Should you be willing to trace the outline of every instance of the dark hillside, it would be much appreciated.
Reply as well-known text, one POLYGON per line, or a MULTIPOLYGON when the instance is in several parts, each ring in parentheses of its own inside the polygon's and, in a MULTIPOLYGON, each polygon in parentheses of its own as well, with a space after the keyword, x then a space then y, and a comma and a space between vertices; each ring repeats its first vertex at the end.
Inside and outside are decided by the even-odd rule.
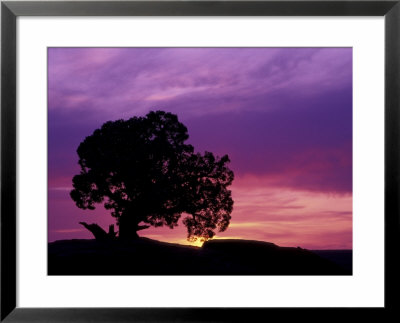
POLYGON ((310 250, 315 253, 321 257, 325 258, 337 264, 342 267, 346 270, 350 272, 352 272, 352 250, 310 250))
POLYGON ((49 243, 48 254, 48 275, 55 275, 346 275, 351 273, 333 262, 305 249, 282 247, 266 242, 234 239, 224 240, 212 240, 205 243, 202 248, 162 242, 146 238, 139 239, 127 242, 118 241, 74 240, 63 240, 49 243))

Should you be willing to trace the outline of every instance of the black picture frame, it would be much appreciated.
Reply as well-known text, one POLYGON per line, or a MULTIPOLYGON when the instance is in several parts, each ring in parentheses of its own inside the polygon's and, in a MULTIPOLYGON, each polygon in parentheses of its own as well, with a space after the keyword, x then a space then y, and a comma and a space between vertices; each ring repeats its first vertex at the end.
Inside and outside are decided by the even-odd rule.
POLYGON ((398 312, 399 302, 399 283, 400 267, 398 259, 400 243, 400 201, 399 197, 400 161, 399 121, 400 117, 400 0, 390 1, 383 0, 377 1, 267 1, 85 1, 42 1, 2 1, 1 6, 1 302, 0 306, 2 322, 180 322, 246 322, 274 320, 272 316, 282 321, 289 319, 316 321, 336 319, 345 320, 357 314, 357 320, 366 317, 383 322, 387 316, 398 312), (17 128, 16 121, 16 19, 20 16, 189 16, 384 16, 385 22, 385 265, 385 308, 20 308, 16 307, 17 292, 16 279, 16 141, 17 128))

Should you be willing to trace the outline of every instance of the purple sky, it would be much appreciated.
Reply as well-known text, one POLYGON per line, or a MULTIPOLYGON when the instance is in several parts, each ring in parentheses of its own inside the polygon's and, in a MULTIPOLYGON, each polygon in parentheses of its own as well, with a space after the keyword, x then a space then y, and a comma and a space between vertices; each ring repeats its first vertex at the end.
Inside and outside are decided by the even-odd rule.
MULTIPOLYGON (((49 48, 48 53, 48 96, 49 241, 74 238, 90 238, 90 233, 79 226, 78 221, 96 222, 104 226, 115 222, 100 205, 95 211, 79 210, 69 196, 72 177, 79 172, 76 150, 80 142, 106 121, 145 115, 149 110, 163 110, 177 114, 180 120, 188 127, 190 143, 194 145, 196 151, 211 151, 218 155, 229 154, 235 177, 232 191, 235 203, 231 224, 227 231, 217 237, 235 237, 269 241, 282 245, 297 245, 310 248, 352 248, 352 48, 49 48)), ((163 228, 142 231, 142 235, 162 240, 185 242, 185 228, 173 229, 163 228)))

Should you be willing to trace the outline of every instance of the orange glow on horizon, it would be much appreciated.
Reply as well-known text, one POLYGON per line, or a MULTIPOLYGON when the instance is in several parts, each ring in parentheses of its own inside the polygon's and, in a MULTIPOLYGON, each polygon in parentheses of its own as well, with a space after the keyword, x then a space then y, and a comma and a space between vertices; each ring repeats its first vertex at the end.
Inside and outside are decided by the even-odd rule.
MULTIPOLYGON (((352 249, 352 194, 337 194, 294 190, 289 188, 272 186, 268 177, 238 176, 231 187, 234 201, 234 208, 230 225, 225 232, 217 232, 214 239, 238 239, 255 240, 271 242, 279 246, 295 247, 299 246, 308 249, 352 249)), ((143 232, 143 236, 168 242, 189 245, 200 246, 203 244, 199 240, 193 243, 184 239, 186 232, 184 226, 180 225, 173 230, 151 228, 143 232)))

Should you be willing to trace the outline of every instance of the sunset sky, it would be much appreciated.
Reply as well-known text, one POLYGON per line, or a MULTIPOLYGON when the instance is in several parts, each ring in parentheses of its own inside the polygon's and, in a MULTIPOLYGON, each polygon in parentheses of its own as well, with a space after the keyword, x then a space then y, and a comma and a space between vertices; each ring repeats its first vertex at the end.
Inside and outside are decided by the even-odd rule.
MULTIPOLYGON (((283 246, 298 246, 310 249, 352 249, 352 48, 48 48, 48 193, 49 241, 78 238, 91 239, 92 235, 79 222, 97 223, 107 230, 116 221, 100 204, 95 211, 78 209, 69 195, 72 185, 72 177, 80 172, 76 150, 82 140, 107 121, 142 116, 151 110, 162 110, 177 114, 180 121, 186 125, 190 137, 188 141, 199 152, 210 151, 219 156, 228 154, 231 160, 230 167, 235 172, 235 179, 231 187, 234 203, 231 224, 225 232, 217 234, 216 238, 237 238, 268 241, 283 246)), ((139 235, 165 241, 186 243, 186 229, 182 224, 176 228, 152 228, 140 231, 139 235)))

